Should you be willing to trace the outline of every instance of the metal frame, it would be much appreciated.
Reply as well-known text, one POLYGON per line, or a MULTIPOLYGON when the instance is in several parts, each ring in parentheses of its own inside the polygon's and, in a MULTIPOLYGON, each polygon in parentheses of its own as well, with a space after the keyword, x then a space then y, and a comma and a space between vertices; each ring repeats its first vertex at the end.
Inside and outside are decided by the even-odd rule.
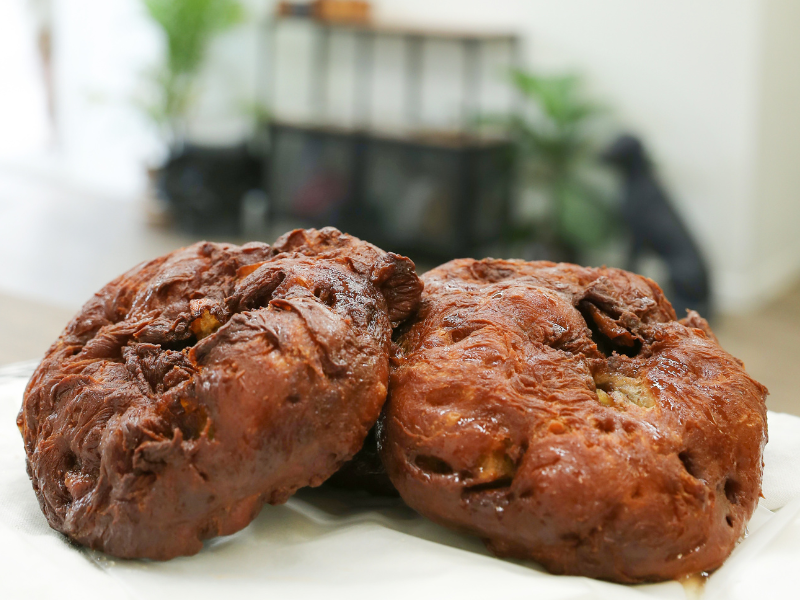
MULTIPOLYGON (((478 241, 472 227, 479 185, 477 165, 481 153, 494 147, 501 152, 508 147, 507 141, 487 141, 475 136, 472 117, 478 114, 481 89, 481 64, 486 43, 504 43, 509 47, 511 67, 518 66, 521 54, 519 38, 514 35, 499 35, 427 31, 418 29, 345 25, 321 22, 311 19, 302 19, 314 28, 309 96, 312 111, 323 123, 327 114, 331 32, 348 31, 356 38, 353 108, 355 128, 337 128, 311 123, 291 124, 274 120, 270 127, 270 138, 274 139, 282 129, 302 131, 323 140, 331 136, 345 137, 352 141, 352 208, 364 207, 369 169, 369 148, 374 141, 400 144, 413 155, 421 149, 435 149, 455 152, 458 156, 458 209, 452 217, 459 232, 459 241, 454 251, 461 256, 469 255, 478 241), (458 44, 461 50, 462 64, 460 127, 458 138, 447 143, 433 141, 415 135, 393 138, 387 138, 374 129, 372 110, 372 84, 376 39, 380 37, 400 37, 404 46, 404 112, 411 131, 417 130, 422 123, 423 75, 427 42, 433 40, 447 41, 458 44)), ((262 46, 271 48, 270 64, 271 80, 264 102, 274 107, 279 55, 277 31, 281 23, 293 17, 277 17, 269 20, 266 32, 271 42, 262 46)), ((503 229, 507 226, 510 210, 510 200, 503 207, 503 229)), ((446 259, 451 257, 430 255, 419 247, 415 254, 433 259, 446 259)), ((273 176, 267 173, 266 189, 271 193, 273 176)), ((517 112, 519 104, 512 96, 510 111, 517 112)), ((380 243, 380 235, 377 231, 373 241, 380 243)), ((510 189, 505 198, 510 199, 510 189)))

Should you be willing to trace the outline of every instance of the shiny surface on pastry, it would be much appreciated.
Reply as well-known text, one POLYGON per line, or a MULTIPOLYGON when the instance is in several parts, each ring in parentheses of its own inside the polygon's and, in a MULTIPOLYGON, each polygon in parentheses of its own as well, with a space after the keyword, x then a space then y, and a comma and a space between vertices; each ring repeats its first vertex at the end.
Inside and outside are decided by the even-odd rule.
POLYGON ((658 581, 719 567, 740 538, 759 497, 766 429, 765 388, 747 375, 741 363, 720 348, 705 322, 694 312, 680 323, 658 286, 648 279, 616 269, 597 269, 543 262, 462 259, 447 263, 424 275, 425 290, 418 314, 399 329, 387 403, 378 427, 382 458, 393 483, 410 506, 440 524, 481 536, 496 555, 536 560, 553 573, 583 575, 623 582, 658 581))
POLYGON ((52 527, 80 543, 122 557, 163 559, 199 552, 203 539, 233 533, 250 523, 264 503, 284 503, 299 487, 319 484, 356 453, 379 414, 386 395, 391 325, 417 308, 421 287, 412 262, 332 229, 291 231, 271 247, 260 242, 239 246, 201 242, 136 267, 103 288, 82 308, 47 354, 30 381, 17 422, 24 439, 30 477, 44 513, 52 527))

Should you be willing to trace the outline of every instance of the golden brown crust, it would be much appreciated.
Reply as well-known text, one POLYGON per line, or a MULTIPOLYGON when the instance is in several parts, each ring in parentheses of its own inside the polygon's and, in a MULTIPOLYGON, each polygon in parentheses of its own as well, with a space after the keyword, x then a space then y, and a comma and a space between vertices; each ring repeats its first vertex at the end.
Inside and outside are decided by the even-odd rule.
POLYGON ((424 275, 425 290, 418 315, 402 326, 390 381, 390 396, 378 425, 382 458, 393 483, 410 506, 443 525, 480 535, 496 555, 537 560, 552 572, 582 575, 623 582, 658 581, 719 567, 741 536, 759 497, 766 429, 765 388, 747 375, 739 363, 719 347, 702 318, 690 314, 686 326, 676 321, 674 312, 655 282, 620 270, 538 262, 463 259, 448 263, 424 275))
POLYGON ((30 475, 42 509, 51 526, 80 543, 122 557, 168 558, 200 551, 203 539, 235 532, 249 523, 264 503, 283 503, 301 486, 319 484, 356 453, 377 418, 386 395, 391 319, 404 319, 417 305, 421 289, 412 262, 332 229, 291 231, 272 247, 258 243, 241 246, 202 242, 134 268, 102 289, 83 308, 48 352, 28 386, 17 422, 24 438, 30 475))

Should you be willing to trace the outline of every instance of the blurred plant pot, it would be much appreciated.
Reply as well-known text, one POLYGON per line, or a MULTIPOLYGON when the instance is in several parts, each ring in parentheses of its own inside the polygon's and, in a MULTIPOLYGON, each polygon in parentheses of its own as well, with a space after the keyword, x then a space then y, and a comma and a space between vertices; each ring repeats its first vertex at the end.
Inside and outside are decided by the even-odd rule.
POLYGON ((156 195, 165 200, 174 225, 179 229, 195 236, 222 236, 239 235, 242 230, 242 201, 248 192, 263 188, 263 159, 253 155, 245 144, 228 147, 217 147, 186 144, 177 152, 173 153, 163 166, 157 170, 155 179, 156 195))

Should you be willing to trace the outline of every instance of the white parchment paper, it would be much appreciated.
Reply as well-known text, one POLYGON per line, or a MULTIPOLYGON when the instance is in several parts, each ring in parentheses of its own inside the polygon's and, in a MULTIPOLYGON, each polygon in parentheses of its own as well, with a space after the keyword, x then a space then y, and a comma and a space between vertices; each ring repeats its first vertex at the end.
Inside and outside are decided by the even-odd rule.
POLYGON ((707 579, 627 587, 585 578, 549 575, 537 564, 502 560, 490 556, 478 539, 452 532, 431 523, 398 501, 325 490, 303 490, 283 506, 266 506, 252 524, 237 534, 208 542, 199 555, 162 562, 119 560, 70 544, 65 537, 50 529, 41 513, 25 470, 23 445, 15 423, 26 381, 35 365, 27 364, 0 369, 0 598, 4 600, 29 599, 148 599, 229 600, 234 598, 383 600, 398 599, 548 599, 705 598, 709 599, 800 598, 800 418, 769 412, 770 441, 765 454, 764 497, 748 527, 749 533, 725 564, 707 579))

